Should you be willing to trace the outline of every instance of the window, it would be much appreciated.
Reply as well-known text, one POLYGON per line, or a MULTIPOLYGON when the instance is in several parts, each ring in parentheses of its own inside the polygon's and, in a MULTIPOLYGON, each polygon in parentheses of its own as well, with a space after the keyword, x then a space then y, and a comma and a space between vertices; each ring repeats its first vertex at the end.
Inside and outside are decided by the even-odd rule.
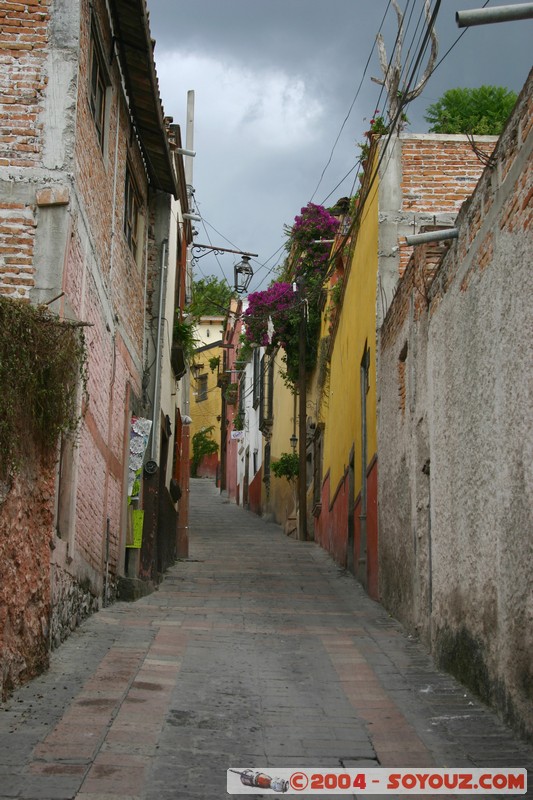
POLYGON ((140 205, 139 194, 135 184, 130 166, 126 164, 125 192, 124 231, 125 236, 136 262, 138 257, 139 251, 140 205))
POLYGON ((68 544, 69 549, 73 547, 74 534, 76 499, 75 484, 75 476, 77 465, 76 443, 75 438, 64 433, 61 436, 58 472, 56 506, 56 532, 59 538, 64 539, 68 544))
POLYGON ((90 65, 89 102, 93 118, 95 123, 97 136, 100 147, 103 153, 106 139, 105 132, 107 97, 107 91, 110 84, 101 48, 98 41, 95 27, 93 26, 91 36, 90 65))
POLYGON ((208 394, 208 374, 198 375, 197 384, 197 402, 201 402, 207 400, 208 394))
POLYGON ((253 351, 253 408, 255 409, 259 405, 260 397, 260 382, 261 378, 260 363, 260 355, 259 348, 255 348, 253 351))
POLYGON ((272 421, 273 415, 274 372, 274 357, 263 356, 260 363, 260 381, 259 412, 259 427, 264 434, 272 421))
POLYGON ((318 425, 315 431, 313 442, 313 504, 315 507, 320 506, 322 493, 322 474, 323 452, 323 433, 324 429, 323 425, 318 425))

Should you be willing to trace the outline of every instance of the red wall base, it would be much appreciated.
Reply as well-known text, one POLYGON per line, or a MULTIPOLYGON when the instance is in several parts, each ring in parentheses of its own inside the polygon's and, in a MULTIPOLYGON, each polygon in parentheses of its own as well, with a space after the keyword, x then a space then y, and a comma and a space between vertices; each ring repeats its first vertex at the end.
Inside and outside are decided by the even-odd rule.
MULTIPOLYGON (((315 539, 324 549, 328 551, 340 566, 347 567, 349 499, 348 476, 343 479, 332 503, 330 499, 330 479, 329 472, 323 484, 321 493, 322 508, 315 521, 315 539)), ((378 600, 378 557, 377 546, 378 542, 377 521, 377 460, 374 460, 367 476, 367 545, 366 588, 369 595, 374 599, 378 600)), ((360 498, 358 496, 354 511, 354 553, 353 562, 356 574, 359 561, 360 547, 360 498)))

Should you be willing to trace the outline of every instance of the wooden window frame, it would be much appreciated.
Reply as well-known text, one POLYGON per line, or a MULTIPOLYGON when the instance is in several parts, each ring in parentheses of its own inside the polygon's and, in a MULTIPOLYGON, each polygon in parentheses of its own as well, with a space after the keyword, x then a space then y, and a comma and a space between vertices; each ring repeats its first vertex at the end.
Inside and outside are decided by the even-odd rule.
POLYGON ((89 104, 95 127, 100 150, 105 154, 105 147, 107 139, 106 130, 108 103, 108 91, 111 85, 111 81, 105 60, 101 43, 101 38, 98 32, 94 19, 91 24, 88 84, 89 104))
POLYGON ((205 401, 208 399, 208 376, 206 372, 205 374, 199 375, 197 379, 197 397, 196 399, 197 403, 205 401))
POLYGON ((255 348, 253 351, 253 374, 252 381, 253 379, 252 394, 252 403, 254 410, 258 407, 260 400, 260 391, 261 369, 260 355, 259 348, 255 348))
POLYGON ((139 222, 142 205, 139 192, 130 163, 127 161, 126 165, 124 199, 124 234, 129 247, 136 262, 137 261, 139 252, 139 222))

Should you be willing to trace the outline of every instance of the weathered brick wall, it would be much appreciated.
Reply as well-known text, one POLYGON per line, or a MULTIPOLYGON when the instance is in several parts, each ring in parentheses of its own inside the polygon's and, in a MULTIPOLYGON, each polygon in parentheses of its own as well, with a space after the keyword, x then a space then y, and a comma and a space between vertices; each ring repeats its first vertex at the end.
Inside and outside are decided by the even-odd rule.
POLYGON ((36 221, 33 209, 23 203, 2 203, 0 210, 0 290, 1 294, 15 298, 28 298, 30 288, 34 286, 34 277, 33 258, 36 221))
MULTIPOLYGON (((89 80, 91 21, 88 0, 83 0, 81 7, 80 55, 74 160, 76 197, 80 212, 73 217, 75 245, 71 247, 65 270, 65 281, 69 305, 75 314, 91 324, 86 330, 89 355, 89 399, 86 418, 82 427, 77 483, 76 544, 78 553, 98 578, 98 590, 103 591, 108 520, 109 530, 108 598, 112 597, 121 557, 121 526, 124 502, 124 466, 128 430, 126 425, 128 386, 132 386, 139 397, 141 390, 144 311, 144 256, 135 261, 124 234, 124 192, 127 161, 131 168, 143 203, 147 203, 147 179, 136 138, 132 134, 116 57, 108 67, 113 89, 107 99, 109 106, 107 134, 103 153, 99 142, 89 103, 89 80), (80 280, 80 266, 85 272, 80 280)), ((92 5, 104 52, 109 53, 113 47, 105 3, 100 0, 92 5)))
POLYGON ((50 609, 50 588, 49 573, 50 549, 53 539, 54 482, 55 469, 36 471, 21 470, 6 483, 0 483, 0 699, 4 698, 17 685, 41 672, 48 664, 50 609))
MULTIPOLYGON (((108 66, 111 88, 107 94, 106 145, 102 153, 89 103, 91 12, 96 20, 106 55, 113 51, 105 0, 55 0, 52 6, 47 0, 0 0, 0 293, 43 303, 64 292, 51 308, 58 313, 89 323, 85 329, 88 354, 89 398, 70 477, 75 500, 70 520, 61 539, 55 535, 50 577, 50 534, 54 526, 54 517, 34 514, 26 526, 31 529, 24 569, 44 583, 34 601, 50 625, 52 645, 57 645, 73 626, 100 604, 104 586, 107 518, 109 522, 108 598, 112 598, 123 553, 121 522, 125 501, 124 461, 127 448, 126 423, 129 388, 141 396, 144 313, 144 256, 134 259, 124 234, 124 192, 127 161, 135 178, 141 203, 148 203, 147 176, 132 127, 115 55, 108 66), (46 541, 45 552, 32 543, 46 541)), ((0 520, 12 526, 16 550, 18 523, 10 517, 23 488, 18 496, 14 487, 0 509, 0 520)), ((42 507, 52 516, 53 504, 38 503, 35 487, 28 487, 27 508, 42 507)), ((7 584, 13 609, 29 600, 12 584, 7 584)), ((34 659, 40 660, 45 640, 36 636, 34 659)), ((23 637, 19 637, 20 659, 28 661, 23 637)))
MULTIPOLYGON (((379 169, 379 215, 377 328, 381 327, 397 287, 398 279, 403 275, 413 249, 405 244, 405 236, 416 233, 428 226, 450 227, 454 224, 461 205, 474 189, 485 167, 466 137, 461 135, 415 134, 406 133, 388 142, 386 137, 379 141, 380 149, 387 145, 388 149, 379 169)), ((477 137, 478 147, 489 155, 497 141, 497 137, 477 137)))
POLYGON ((384 604, 405 623, 425 637, 442 667, 452 672, 494 706, 525 735, 532 736, 533 636, 531 593, 533 558, 529 534, 533 521, 531 458, 533 451, 530 396, 533 359, 531 329, 533 240, 531 236, 533 157, 533 72, 494 152, 494 166, 486 168, 472 197, 463 206, 457 220, 459 235, 440 262, 426 294, 427 304, 417 302, 416 276, 426 268, 421 252, 409 265, 381 330, 379 379, 381 387, 379 420, 380 498, 380 583, 384 604), (398 393, 398 363, 404 359, 405 409, 398 393))
MULTIPOLYGON (((432 214, 441 215, 447 212, 453 215, 458 213, 464 201, 473 193, 484 167, 465 136, 431 135, 406 135, 402 143, 401 211, 409 213, 416 220, 417 214, 423 214, 425 220, 432 214)), ((496 137, 479 137, 475 140, 480 149, 488 155, 492 153, 496 141, 496 137)), ((400 268, 400 276, 404 272, 413 249, 404 245, 401 249, 400 268)))
MULTIPOLYGON (((90 17, 88 0, 82 0, 80 66, 76 123, 75 171, 77 189, 91 235, 91 244, 94 249, 93 256, 111 302, 130 342, 140 352, 143 327, 144 258, 140 255, 138 264, 134 259, 124 235, 124 194, 126 166, 129 160, 142 203, 147 204, 148 198, 146 173, 135 135, 132 135, 129 113, 126 106, 116 56, 109 67, 113 90, 109 99, 109 120, 104 153, 99 144, 89 102, 90 17)), ((101 0, 94 4, 94 12, 103 41, 104 52, 109 53, 112 47, 111 36, 105 3, 101 0)))
POLYGON ((39 117, 41 112, 43 94, 46 84, 44 65, 47 53, 47 42, 49 18, 49 2, 45 0, 0 0, 0 166, 31 167, 39 164, 42 141, 42 127, 39 117))
MULTIPOLYGON (((47 1, 15 2, 11 0, 0 0, 0 178, 7 174, 7 168, 34 167, 40 163, 42 140, 42 125, 40 119, 46 82, 45 66, 47 36, 49 20, 49 10, 47 1)), ((3 197, 0 212, 0 293, 17 297, 28 297, 33 283, 33 251, 35 220, 31 205, 21 202, 13 192, 11 198, 3 197)))

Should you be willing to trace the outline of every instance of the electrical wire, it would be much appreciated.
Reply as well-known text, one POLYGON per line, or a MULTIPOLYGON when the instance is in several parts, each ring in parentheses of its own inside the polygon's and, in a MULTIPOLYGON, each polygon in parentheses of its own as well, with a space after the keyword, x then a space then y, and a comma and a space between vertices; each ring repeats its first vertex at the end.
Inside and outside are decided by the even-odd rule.
MULTIPOLYGON (((402 33, 402 27, 398 25, 398 29, 392 51, 383 80, 381 82, 381 87, 375 107, 374 114, 378 113, 381 100, 383 94, 390 69, 396 54, 396 51, 400 43, 400 37, 402 33)), ((385 19, 391 4, 391 0, 389 1, 379 29, 375 37, 373 46, 362 78, 357 91, 356 98, 360 90, 378 37, 381 32, 385 19)), ((321 202, 322 206, 342 184, 351 173, 360 167, 362 160, 361 156, 358 161, 321 202)), ((350 197, 353 192, 357 178, 357 174, 350 190, 350 197)), ((408 0, 408 4, 406 8, 406 13, 409 6, 414 0, 408 0)), ((409 23, 413 12, 411 11, 409 23)), ((317 188, 322 179, 322 175, 317 188)), ((311 201, 316 193, 316 189, 311 201)))
MULTIPOLYGON (((377 37, 382 29, 391 5, 391 0, 389 0, 380 25, 363 71, 362 76, 354 97, 347 113, 342 123, 326 163, 322 171, 321 175, 309 202, 312 202, 324 177, 327 168, 331 162, 333 155, 343 130, 348 120, 359 95, 370 64, 371 59, 376 45, 377 37)), ((346 179, 360 164, 360 159, 339 182, 321 203, 323 205, 326 201, 346 179)), ((256 288, 256 292, 262 286, 269 274, 271 274, 278 265, 278 263, 268 271, 256 288)), ((267 259, 266 263, 276 256, 285 246, 284 243, 274 254, 267 259)), ((384 86, 382 86, 376 107, 378 109, 384 86)), ((397 46, 399 35, 399 31, 393 48, 393 55, 397 46)))
POLYGON ((361 198, 353 219, 347 231, 343 236, 339 245, 334 248, 329 260, 329 267, 325 275, 325 281, 330 277, 336 264, 337 255, 341 252, 354 231, 360 222, 360 218, 370 192, 373 187, 393 136, 404 109, 408 102, 408 94, 417 70, 426 48, 440 8, 441 0, 437 0, 425 32, 424 38, 419 50, 410 76, 407 82, 401 90, 401 99, 395 117, 390 124, 388 133, 380 154, 376 167, 366 188, 365 194, 361 198))
MULTIPOLYGON (((436 70, 443 62, 454 48, 460 40, 467 32, 470 29, 467 26, 460 34, 450 47, 442 57, 435 65, 432 70, 431 75, 433 75, 436 70)), ((480 8, 485 8, 489 4, 490 0, 486 0, 480 8)))
MULTIPOLYGON (((377 35, 371 50, 364 68, 362 77, 348 111, 342 123, 326 163, 322 171, 321 175, 309 202, 312 202, 322 181, 328 167, 331 162, 333 155, 341 135, 354 107, 362 87, 376 44, 377 35)), ((391 4, 391 0, 389 0, 378 31, 378 35, 381 31, 391 4)))

